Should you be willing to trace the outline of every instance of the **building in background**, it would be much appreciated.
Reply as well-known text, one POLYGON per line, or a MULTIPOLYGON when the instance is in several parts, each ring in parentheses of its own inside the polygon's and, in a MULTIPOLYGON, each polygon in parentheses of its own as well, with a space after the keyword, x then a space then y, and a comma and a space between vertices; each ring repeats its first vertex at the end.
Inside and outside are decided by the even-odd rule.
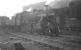
POLYGON ((0 19, 0 25, 4 26, 5 25, 9 25, 10 19, 9 18, 5 16, 1 16, 0 19))
POLYGON ((21 14, 22 13, 18 13, 11 19, 14 21, 15 25, 20 25, 21 23, 21 17, 22 19, 21 14))
POLYGON ((80 8, 81 4, 81 1, 80 0, 76 0, 76 1, 70 3, 68 11, 68 16, 69 16, 67 20, 65 21, 67 21, 66 24, 70 26, 72 29, 72 30, 76 30, 79 31, 77 30, 81 31, 81 6, 80 8))

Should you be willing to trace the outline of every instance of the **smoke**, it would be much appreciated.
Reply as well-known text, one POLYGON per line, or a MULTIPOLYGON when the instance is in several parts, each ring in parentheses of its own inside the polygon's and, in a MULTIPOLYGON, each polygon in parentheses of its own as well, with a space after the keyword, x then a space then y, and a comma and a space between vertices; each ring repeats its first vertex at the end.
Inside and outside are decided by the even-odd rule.
POLYGON ((74 0, 51 0, 50 2, 48 1, 46 2, 46 6, 47 5, 52 8, 54 9, 66 7, 69 7, 69 3, 73 1, 74 0))

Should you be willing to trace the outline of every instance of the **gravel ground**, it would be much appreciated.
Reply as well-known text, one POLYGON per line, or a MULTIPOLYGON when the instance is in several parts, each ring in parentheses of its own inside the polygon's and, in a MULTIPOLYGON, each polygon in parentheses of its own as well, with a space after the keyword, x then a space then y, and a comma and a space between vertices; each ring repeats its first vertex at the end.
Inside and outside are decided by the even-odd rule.
MULTIPOLYGON (((61 50, 61 49, 47 45, 42 43, 43 44, 33 41, 35 42, 31 41, 33 42, 25 42, 21 44, 27 49, 25 50, 61 50)), ((63 50, 63 49, 62 48, 62 50, 63 50)))

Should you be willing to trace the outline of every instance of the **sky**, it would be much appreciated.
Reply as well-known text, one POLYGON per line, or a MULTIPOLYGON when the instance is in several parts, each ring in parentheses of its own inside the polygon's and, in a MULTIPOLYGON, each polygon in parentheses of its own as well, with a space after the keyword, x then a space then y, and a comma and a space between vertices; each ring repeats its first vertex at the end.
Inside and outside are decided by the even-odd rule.
POLYGON ((0 0, 0 16, 8 16, 10 19, 12 15, 13 16, 15 13, 23 11, 22 10, 23 6, 35 3, 44 1, 46 0, 0 0))
MULTIPOLYGON (((22 10, 23 6, 25 6, 39 2, 47 1, 46 4, 48 4, 52 2, 53 1, 57 2, 56 1, 56 0, 0 0, 0 16, 6 16, 10 18, 13 16, 15 15, 13 14, 16 14, 18 12, 22 12, 23 8, 22 10)), ((57 0, 58 1, 60 0, 57 0)))

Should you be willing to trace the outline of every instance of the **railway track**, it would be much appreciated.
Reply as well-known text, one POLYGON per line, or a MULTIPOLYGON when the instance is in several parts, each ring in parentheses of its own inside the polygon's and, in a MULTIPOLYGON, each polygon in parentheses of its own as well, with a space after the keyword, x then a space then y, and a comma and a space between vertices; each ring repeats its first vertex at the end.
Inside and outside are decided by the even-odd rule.
POLYGON ((68 42, 69 41, 74 40, 74 41, 81 38, 77 37, 71 36, 66 36, 56 37, 52 39, 47 37, 46 39, 43 35, 42 37, 40 36, 28 35, 29 34, 19 33, 9 33, 10 35, 17 36, 17 37, 22 39, 29 40, 27 39, 34 41, 48 45, 54 47, 62 48, 66 50, 69 50, 74 48, 77 49, 75 48, 80 49, 81 49, 80 46, 81 48, 81 45, 80 45, 76 43, 68 42))
POLYGON ((12 39, 13 38, 17 39, 15 40, 10 41, 10 39, 4 40, 12 43, 21 42, 25 40, 26 42, 26 40, 33 41, 43 44, 54 47, 62 48, 66 50, 72 50, 72 49, 76 50, 76 49, 80 50, 81 48, 80 49, 81 46, 81 45, 80 45, 76 43, 69 42, 69 41, 74 40, 74 41, 81 38, 77 37, 71 36, 64 36, 62 35, 61 37, 57 37, 53 38, 42 36, 43 37, 40 36, 30 35, 22 33, 7 33, 8 36, 10 36, 8 37, 12 39))

